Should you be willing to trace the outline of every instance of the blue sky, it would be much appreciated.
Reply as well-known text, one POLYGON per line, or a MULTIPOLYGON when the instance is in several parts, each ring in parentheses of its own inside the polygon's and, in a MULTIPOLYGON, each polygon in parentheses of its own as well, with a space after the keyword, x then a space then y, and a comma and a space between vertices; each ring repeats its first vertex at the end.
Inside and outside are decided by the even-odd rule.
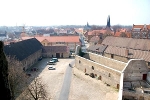
POLYGON ((0 25, 3 26, 3 25, 8 26, 22 25, 24 24, 30 26, 40 26, 61 25, 85 25, 88 21, 90 25, 106 25, 106 23, 108 15, 110 15, 111 25, 115 25, 118 24, 123 25, 144 24, 150 24, 150 0, 0 0, 0 25))

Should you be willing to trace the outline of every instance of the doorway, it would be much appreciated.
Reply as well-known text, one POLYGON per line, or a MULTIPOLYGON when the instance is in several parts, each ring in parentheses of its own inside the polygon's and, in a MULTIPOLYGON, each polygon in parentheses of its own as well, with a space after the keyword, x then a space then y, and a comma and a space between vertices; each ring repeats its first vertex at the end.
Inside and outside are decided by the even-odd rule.
POLYGON ((143 74, 143 80, 146 80, 147 76, 147 74, 143 74))
POLYGON ((60 53, 56 53, 56 57, 59 58, 60 58, 60 53))

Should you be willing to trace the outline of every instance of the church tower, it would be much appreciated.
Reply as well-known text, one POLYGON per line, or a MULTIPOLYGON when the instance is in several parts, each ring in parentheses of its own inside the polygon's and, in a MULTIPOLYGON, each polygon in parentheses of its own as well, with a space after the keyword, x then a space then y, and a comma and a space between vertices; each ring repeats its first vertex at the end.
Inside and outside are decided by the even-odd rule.
POLYGON ((107 19, 107 26, 105 26, 110 28, 110 14, 107 19))

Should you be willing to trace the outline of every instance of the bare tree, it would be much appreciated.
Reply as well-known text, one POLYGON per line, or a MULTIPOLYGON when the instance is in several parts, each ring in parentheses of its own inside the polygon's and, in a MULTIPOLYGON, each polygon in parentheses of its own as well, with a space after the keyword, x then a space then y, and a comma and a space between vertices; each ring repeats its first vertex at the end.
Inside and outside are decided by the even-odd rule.
POLYGON ((35 78, 27 88, 24 94, 26 95, 26 99, 29 100, 50 100, 50 98, 48 98, 48 95, 46 89, 46 84, 42 83, 42 82, 41 78, 37 77, 38 78, 35 78))
POLYGON ((21 62, 16 59, 15 57, 11 57, 7 56, 8 66, 8 83, 10 87, 11 97, 12 95, 12 100, 48 100, 47 96, 47 92, 45 88, 46 85, 42 83, 42 82, 40 78, 36 78, 32 77, 33 78, 28 78, 25 71, 23 70, 23 66, 21 62))
POLYGON ((13 57, 7 56, 6 59, 7 57, 8 65, 8 81, 10 89, 11 95, 13 100, 15 100, 16 97, 21 93, 22 93, 24 87, 27 79, 25 73, 23 72, 23 68, 22 63, 15 59, 17 58, 13 57))

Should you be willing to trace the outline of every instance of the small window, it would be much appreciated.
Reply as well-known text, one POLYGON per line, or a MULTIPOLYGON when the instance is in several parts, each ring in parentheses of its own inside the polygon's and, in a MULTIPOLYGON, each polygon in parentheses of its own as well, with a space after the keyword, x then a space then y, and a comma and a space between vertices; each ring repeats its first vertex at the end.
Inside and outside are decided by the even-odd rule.
POLYGON ((94 67, 92 65, 92 70, 94 70, 94 67))
POLYGON ((148 62, 148 66, 150 66, 150 62, 148 62))
POLYGON ((81 63, 80 59, 79 62, 80 63, 81 63))
POLYGON ((111 54, 111 58, 114 58, 114 54, 111 54))
POLYGON ((111 74, 109 72, 109 77, 111 77, 111 74))

